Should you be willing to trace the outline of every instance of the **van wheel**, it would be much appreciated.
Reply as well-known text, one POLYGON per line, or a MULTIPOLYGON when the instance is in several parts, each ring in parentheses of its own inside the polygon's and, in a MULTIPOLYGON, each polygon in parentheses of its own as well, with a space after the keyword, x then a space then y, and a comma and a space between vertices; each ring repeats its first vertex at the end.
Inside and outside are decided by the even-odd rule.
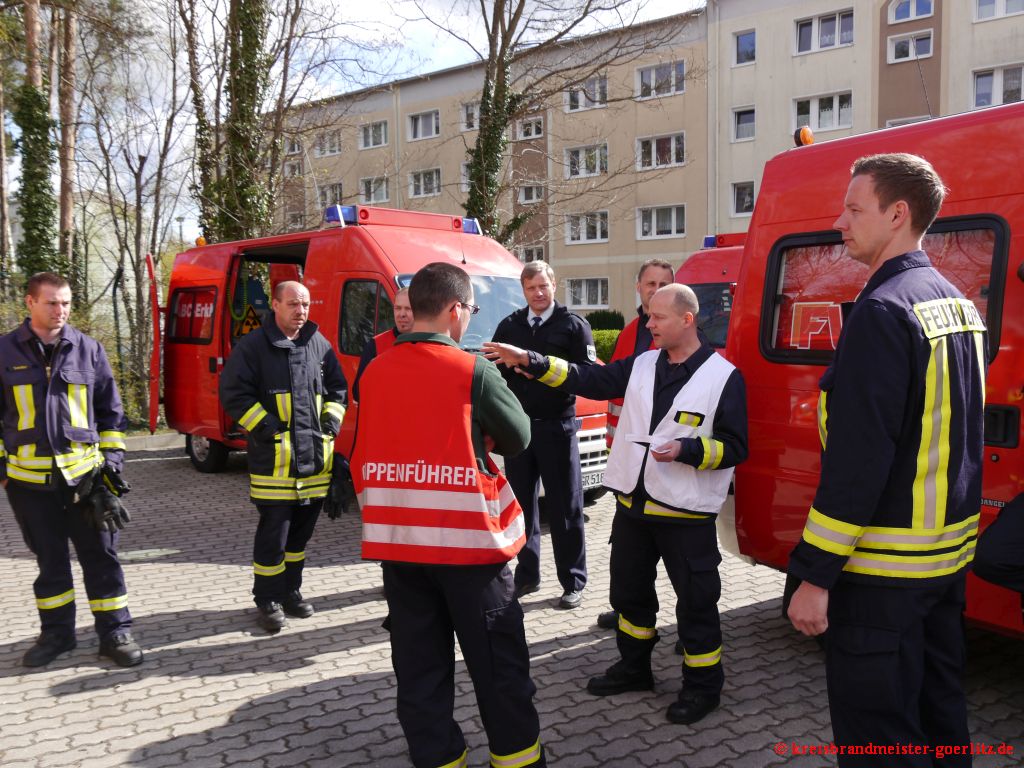
POLYGON ((186 451, 194 467, 199 471, 205 473, 216 473, 222 471, 226 464, 229 451, 223 443, 204 437, 190 434, 186 436, 186 451))

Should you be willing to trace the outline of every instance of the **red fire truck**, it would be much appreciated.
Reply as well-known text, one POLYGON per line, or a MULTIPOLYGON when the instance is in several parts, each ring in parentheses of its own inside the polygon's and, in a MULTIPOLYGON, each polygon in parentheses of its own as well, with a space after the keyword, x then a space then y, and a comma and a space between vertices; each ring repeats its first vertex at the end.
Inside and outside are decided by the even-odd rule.
POLYGON ((720 350, 725 349, 734 294, 742 261, 745 233, 707 235, 702 249, 691 254, 676 272, 675 280, 692 288, 697 296, 699 307, 698 323, 712 346, 720 350))
MULTIPOLYGON (((325 218, 333 225, 317 230, 197 247, 177 255, 172 268, 163 334, 155 333, 152 382, 158 388, 162 348, 164 410, 168 425, 186 435, 186 452, 200 472, 220 472, 230 451, 245 448, 243 432, 223 410, 218 399, 218 378, 236 340, 259 325, 270 309, 271 287, 284 280, 299 280, 311 291, 310 317, 333 344, 348 382, 353 382, 365 341, 394 326, 392 308, 395 291, 409 284, 415 271, 431 261, 451 261, 469 272, 481 311, 473 317, 460 346, 474 352, 491 337, 499 321, 524 303, 519 280, 522 264, 495 241, 481 235, 475 221, 455 216, 356 206, 332 206, 325 218)), ((584 489, 599 491, 605 467, 605 403, 579 399, 577 408, 584 489)), ((357 403, 351 403, 335 449, 348 457, 353 441, 357 403)), ((152 397, 151 424, 160 397, 152 397)), ((409 382, 409 397, 415 399, 415 382, 409 382)))
MULTIPOLYGON (((930 160, 950 190, 939 217, 924 239, 925 248, 938 269, 977 305, 987 323, 989 371, 986 384, 985 453, 981 526, 988 526, 1003 505, 1024 490, 1024 451, 1021 446, 1021 406, 1024 401, 1024 177, 1017 170, 1021 160, 1020 136, 1024 134, 1024 104, 1018 103, 792 149, 767 162, 746 240, 725 355, 743 371, 748 391, 750 457, 737 469, 735 526, 739 551, 761 563, 785 569, 790 551, 800 537, 818 480, 820 447, 815 416, 819 380, 831 358, 842 326, 840 303, 853 300, 865 283, 867 268, 844 255, 840 234, 831 228, 842 209, 851 166, 856 157, 885 152, 912 152, 930 160)), ((998 631, 1024 635, 1018 594, 969 577, 967 618, 998 631)))

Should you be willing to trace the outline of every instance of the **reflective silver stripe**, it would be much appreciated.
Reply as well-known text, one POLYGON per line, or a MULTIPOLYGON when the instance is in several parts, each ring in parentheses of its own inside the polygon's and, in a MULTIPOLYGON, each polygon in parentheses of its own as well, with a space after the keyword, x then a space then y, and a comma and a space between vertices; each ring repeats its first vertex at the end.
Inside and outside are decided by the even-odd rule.
POLYGON ((50 610, 58 608, 73 602, 75 599, 75 592, 73 588, 59 595, 43 598, 36 598, 36 605, 39 610, 50 610))
POLYGON ((305 552, 287 552, 287 550, 284 554, 284 559, 286 563, 291 562, 299 562, 304 561, 305 557, 305 552))
POLYGON ((256 576, 273 576, 282 574, 285 570, 285 561, 283 558, 280 563, 275 565, 264 565, 254 562, 253 563, 253 571, 256 576))
POLYGON ((613 416, 617 417, 621 415, 622 411, 622 406, 609 401, 608 406, 608 413, 613 416))
POLYGON ((566 380, 569 370, 569 364, 565 360, 552 356, 548 356, 549 369, 538 379, 539 382, 552 387, 556 387, 562 384, 566 380))
POLYGON ((859 543, 863 548, 922 550, 947 546, 976 534, 980 517, 979 513, 959 523, 951 525, 937 531, 924 531, 909 529, 901 529, 866 527, 859 543))
POLYGON ((501 498, 515 498, 507 484, 502 489, 498 500, 486 500, 481 493, 473 491, 467 492, 372 487, 364 489, 360 496, 361 506, 394 507, 412 509, 422 509, 491 514, 492 510, 501 502, 501 498))
POLYGON ((125 436, 123 432, 117 431, 102 431, 98 434, 100 439, 99 448, 102 450, 126 449, 125 436))
POLYGON ((711 652, 703 654, 691 654, 684 651, 684 665, 691 667, 708 667, 720 663, 722 654, 722 649, 720 645, 718 648, 711 652))
POLYGON ((624 633, 638 639, 647 640, 654 638, 656 634, 656 627, 640 627, 631 623, 620 614, 618 621, 618 629, 624 633))
POLYGON ((67 393, 69 408, 69 414, 70 426, 78 428, 89 428, 88 409, 88 386, 83 384, 68 384, 68 389, 67 393))
POLYGON ((500 550, 510 547, 524 535, 525 525, 523 514, 518 514, 503 531, 480 530, 423 526, 409 526, 378 523, 363 523, 363 541, 370 543, 407 545, 412 546, 500 550))
POLYGON ((127 594, 110 598, 91 600, 89 601, 90 609, 94 612, 102 612, 119 610, 127 607, 128 601, 127 594))
POLYGON ((239 425, 244 429, 251 432, 268 414, 261 403, 257 402, 246 411, 238 421, 239 425))
POLYGON ((970 540, 957 552, 938 555, 892 555, 868 553, 857 551, 848 560, 844 567, 845 571, 877 576, 911 578, 932 578, 955 572, 961 569, 973 560, 977 540, 970 540))
POLYGON ((31 385, 17 385, 12 388, 14 398, 18 413, 17 429, 22 431, 34 427, 35 417, 34 394, 31 385))
POLYGON ((611 424, 609 421, 606 426, 606 435, 610 437, 614 437, 616 430, 616 426, 611 424))
POLYGON ((328 401, 324 407, 324 411, 334 416, 340 421, 344 419, 346 409, 340 402, 328 401))
POLYGON ((540 759, 541 753, 541 747, 539 739, 538 741, 526 749, 506 755, 497 755, 491 751, 490 756, 490 765, 494 768, 522 768, 534 764, 540 759))

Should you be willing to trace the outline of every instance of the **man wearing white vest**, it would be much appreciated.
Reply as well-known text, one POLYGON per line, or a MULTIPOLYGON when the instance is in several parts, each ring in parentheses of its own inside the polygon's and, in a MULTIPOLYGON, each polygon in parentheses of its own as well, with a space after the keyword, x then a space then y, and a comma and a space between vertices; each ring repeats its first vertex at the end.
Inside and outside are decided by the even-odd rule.
POLYGON ((605 485, 616 494, 617 503, 612 532, 611 575, 611 605, 619 614, 617 644, 622 659, 587 684, 588 692, 601 696, 654 688, 650 656, 658 639, 656 616, 659 605, 655 585, 657 561, 662 560, 682 607, 680 633, 685 648, 682 691, 665 713, 671 722, 691 725, 718 707, 723 683, 721 633, 717 604, 721 589, 715 519, 727 495, 735 466, 747 457, 747 428, 744 383, 740 372, 698 337, 696 321, 699 307, 695 293, 685 285, 673 284, 659 289, 651 300, 648 324, 657 348, 601 367, 580 367, 502 344, 485 344, 486 355, 546 384, 599 400, 624 396, 623 408, 605 476, 605 485))

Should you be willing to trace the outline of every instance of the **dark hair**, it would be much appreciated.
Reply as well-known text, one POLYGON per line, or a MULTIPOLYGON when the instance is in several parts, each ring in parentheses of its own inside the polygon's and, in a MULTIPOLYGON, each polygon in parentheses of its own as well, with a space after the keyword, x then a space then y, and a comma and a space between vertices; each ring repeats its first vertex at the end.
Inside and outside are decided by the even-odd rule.
POLYGON ((34 298, 38 298, 40 288, 44 285, 52 286, 57 289, 67 288, 71 287, 67 279, 55 273, 49 272, 38 272, 29 277, 26 286, 26 295, 30 295, 34 298))
POLYGON ((855 162, 851 170, 851 178, 862 174, 871 176, 874 190, 882 210, 900 200, 906 201, 909 209, 912 229, 917 234, 923 234, 936 218, 947 191, 941 179, 927 160, 915 155, 903 153, 893 153, 862 157, 855 162))
POLYGON ((640 282, 645 271, 650 267, 668 269, 674 277, 675 272, 672 266, 668 261, 662 259, 652 258, 644 261, 641 265, 637 275, 637 282, 640 282))
POLYGON ((468 274, 458 266, 442 262, 433 262, 423 267, 415 274, 409 287, 409 298, 413 315, 417 318, 434 318, 442 314, 452 302, 468 302, 473 290, 468 274))

